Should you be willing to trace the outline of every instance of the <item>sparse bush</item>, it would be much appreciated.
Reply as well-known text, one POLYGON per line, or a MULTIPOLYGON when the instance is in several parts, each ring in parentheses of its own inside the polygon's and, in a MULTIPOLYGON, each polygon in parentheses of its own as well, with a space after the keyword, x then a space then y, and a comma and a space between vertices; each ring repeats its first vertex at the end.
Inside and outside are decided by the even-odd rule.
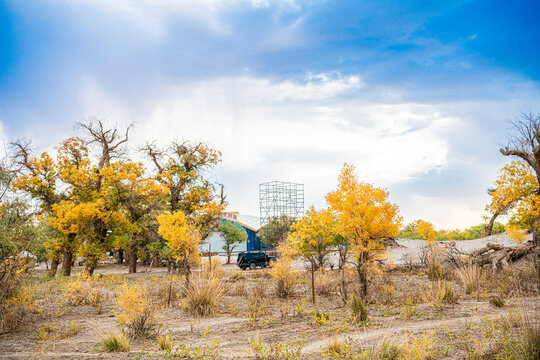
POLYGON ((440 302, 447 304, 456 304, 458 301, 458 296, 454 291, 451 285, 448 281, 439 281, 437 287, 437 300, 440 302))
POLYGON ((156 319, 156 308, 149 300, 147 290, 138 285, 134 285, 128 286, 125 282, 118 295, 116 302, 118 309, 115 314, 120 325, 124 326, 133 337, 146 337, 150 336, 157 326, 156 319))
POLYGON ((505 305, 504 299, 501 294, 498 295, 489 297, 489 303, 493 306, 497 308, 503 308, 505 305))
POLYGON ((102 335, 99 344, 99 349, 105 352, 128 352, 131 350, 131 346, 130 342, 123 333, 117 334, 119 333, 110 333, 102 335))
POLYGON ((24 286, 17 289, 16 294, 5 301, 0 307, 0 330, 5 331, 13 331, 19 328, 22 324, 26 316, 31 313, 36 313, 40 311, 40 307, 36 300, 35 289, 31 286, 24 286))
POLYGON ((456 269, 456 272, 462 284, 466 294, 470 294, 477 290, 477 282, 480 276, 480 270, 478 266, 474 264, 470 264, 463 267, 456 269))
POLYGON ((407 333, 406 340, 403 346, 403 353, 402 358, 409 360, 422 360, 433 359, 435 355, 436 348, 437 342, 436 331, 427 332, 418 337, 411 333, 407 333))
POLYGON ((104 298, 103 294, 98 290, 95 287, 92 283, 83 279, 77 279, 77 280, 69 282, 66 285, 64 293, 64 299, 68 304, 73 306, 86 305, 90 305, 96 308, 96 310, 101 314, 102 305, 104 298))
POLYGON ((331 315, 320 311, 318 310, 320 309, 316 309, 313 315, 313 319, 315 320, 315 324, 318 326, 323 326, 328 325, 331 321, 331 315))
POLYGON ((351 316, 352 321, 355 323, 362 323, 366 321, 368 317, 367 312, 367 308, 365 302, 358 294, 353 294, 350 299, 348 305, 351 316))
POLYGON ((286 298, 294 294, 298 277, 298 276, 294 269, 290 266, 282 261, 274 264, 270 272, 274 280, 275 289, 275 293, 277 297, 282 298, 286 298))
POLYGON ((166 337, 166 335, 158 334, 157 337, 157 344, 160 350, 164 350, 167 352, 171 352, 173 349, 173 345, 172 336, 170 332, 169 333, 166 337))
POLYGON ((183 292, 185 297, 184 301, 184 305, 188 311, 197 316, 208 316, 214 313, 219 303, 225 292, 224 286, 219 278, 211 276, 208 278, 201 276, 195 276, 190 283, 183 286, 183 292))
POLYGON ((252 356, 256 360, 298 360, 302 358, 302 350, 305 346, 304 340, 301 340, 296 337, 292 340, 285 343, 276 343, 269 345, 264 345, 259 337, 254 338, 256 339, 249 341, 249 347, 248 356, 252 356))
POLYGON ((267 314, 268 310, 268 304, 264 298, 258 298, 253 296, 249 296, 247 304, 247 312, 246 316, 249 324, 253 324, 257 322, 267 314))

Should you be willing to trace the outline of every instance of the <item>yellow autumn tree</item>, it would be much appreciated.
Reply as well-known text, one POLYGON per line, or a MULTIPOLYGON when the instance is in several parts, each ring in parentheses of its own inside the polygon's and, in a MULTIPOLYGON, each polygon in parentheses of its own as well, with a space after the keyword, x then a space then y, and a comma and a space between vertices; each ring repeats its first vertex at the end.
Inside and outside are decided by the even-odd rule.
POLYGON ((180 269, 184 271, 187 280, 189 277, 192 266, 200 262, 198 247, 201 240, 200 233, 196 226, 189 222, 183 211, 176 211, 172 213, 162 213, 157 218, 159 226, 158 232, 165 240, 167 245, 171 250, 179 265, 180 269))
POLYGON ((317 211, 312 207, 306 211, 305 216, 292 225, 291 230, 287 238, 287 242, 306 260, 312 263, 314 268, 324 267, 326 258, 330 251, 330 247, 334 244, 336 236, 336 219, 332 211, 328 209, 317 211))
POLYGON ((522 240, 524 236, 523 230, 532 228, 532 223, 535 216, 535 209, 534 204, 537 197, 536 193, 539 187, 537 179, 533 172, 531 167, 522 161, 512 161, 499 170, 498 176, 490 193, 492 199, 490 209, 493 215, 488 226, 489 229, 496 217, 503 214, 512 214, 510 222, 505 228, 511 238, 518 240, 522 240))
POLYGON ((428 245, 434 245, 437 234, 433 226, 434 225, 429 222, 423 221, 424 220, 420 220, 418 221, 417 230, 416 228, 417 233, 421 235, 424 240, 426 240, 428 245))
POLYGON ((369 267, 384 256, 384 246, 382 242, 385 238, 398 236, 402 219, 399 215, 397 205, 393 204, 388 201, 389 192, 366 183, 360 182, 357 177, 354 166, 345 164, 339 176, 337 189, 327 194, 326 201, 338 219, 337 228, 338 233, 349 240, 359 281, 359 295, 364 299, 367 295, 367 272, 369 267))
POLYGON ((226 205, 222 185, 220 193, 216 190, 216 185, 205 178, 205 172, 221 162, 221 152, 203 143, 194 143, 186 141, 181 143, 172 142, 167 149, 161 149, 152 143, 146 145, 144 150, 149 158, 154 164, 157 171, 157 178, 167 190, 167 204, 171 212, 183 211, 190 220, 198 227, 202 238, 205 239, 211 232, 219 226, 219 222, 215 221, 224 210, 226 205))
POLYGON ((101 196, 113 212, 112 219, 117 227, 123 232, 129 235, 129 273, 135 273, 139 251, 143 244, 144 236, 147 232, 149 224, 152 218, 152 212, 160 208, 161 202, 166 193, 166 188, 154 178, 146 175, 146 169, 142 163, 129 160, 122 160, 104 166, 100 172, 102 177, 101 196))

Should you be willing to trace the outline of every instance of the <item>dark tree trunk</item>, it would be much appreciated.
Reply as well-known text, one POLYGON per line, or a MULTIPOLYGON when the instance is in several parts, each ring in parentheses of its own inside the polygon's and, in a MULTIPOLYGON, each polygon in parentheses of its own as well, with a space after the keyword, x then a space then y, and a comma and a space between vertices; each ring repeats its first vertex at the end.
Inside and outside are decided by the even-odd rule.
POLYGON ((57 259, 53 260, 51 260, 51 266, 49 270, 49 275, 50 277, 54 277, 56 275, 59 264, 59 260, 57 259))
POLYGON ((63 258, 62 263, 61 274, 64 276, 70 276, 71 274, 72 265, 73 259, 73 253, 72 249, 68 248, 65 248, 63 252, 63 258))
POLYGON ((90 276, 92 276, 95 269, 96 269, 97 265, 97 263, 89 262, 88 261, 85 263, 85 267, 84 271, 90 276))
POLYGON ((358 294, 365 302, 367 299, 367 273, 364 264, 360 261, 357 265, 357 271, 359 279, 360 286, 358 290, 358 294))
POLYGON ((117 250, 117 264, 121 265, 122 263, 123 265, 124 259, 124 251, 122 249, 118 249, 120 250, 117 250))
POLYGON ((137 260, 138 244, 138 240, 136 236, 134 236, 131 240, 130 246, 129 259, 129 273, 136 273, 137 267, 137 260))
POLYGON ((495 212, 491 218, 487 226, 485 231, 485 235, 486 237, 492 235, 492 230, 496 219, 500 214, 500 212, 495 212))

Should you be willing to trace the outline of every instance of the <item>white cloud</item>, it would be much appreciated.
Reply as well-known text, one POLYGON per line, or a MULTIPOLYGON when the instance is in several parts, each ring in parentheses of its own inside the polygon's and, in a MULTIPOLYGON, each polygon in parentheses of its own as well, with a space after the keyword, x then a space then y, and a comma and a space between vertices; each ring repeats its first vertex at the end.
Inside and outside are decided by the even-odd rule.
POLYGON ((449 146, 444 138, 444 130, 460 121, 442 114, 433 106, 410 103, 384 104, 362 102, 356 94, 364 85, 358 77, 320 74, 311 76, 300 82, 289 80, 280 81, 251 77, 234 77, 222 78, 171 87, 164 96, 144 104, 121 104, 93 82, 88 81, 81 95, 84 113, 103 114, 121 124, 136 121, 135 142, 140 143, 154 139, 164 142, 170 139, 187 139, 204 141, 223 151, 223 162, 214 175, 227 174, 226 184, 232 206, 243 211, 256 212, 257 204, 256 193, 250 204, 234 201, 243 197, 246 182, 256 190, 258 182, 275 179, 302 182, 306 187, 306 205, 314 203, 322 207, 325 192, 334 187, 339 170, 344 161, 355 164, 362 179, 380 186, 387 186, 445 166, 449 146))

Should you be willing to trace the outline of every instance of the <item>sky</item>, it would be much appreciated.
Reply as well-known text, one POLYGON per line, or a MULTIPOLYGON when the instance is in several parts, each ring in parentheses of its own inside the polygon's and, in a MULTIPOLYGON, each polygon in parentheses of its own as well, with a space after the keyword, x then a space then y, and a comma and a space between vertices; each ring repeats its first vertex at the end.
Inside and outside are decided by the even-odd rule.
POLYGON ((487 191, 497 176, 497 170, 509 160, 497 151, 507 140, 510 121, 523 112, 540 112, 540 1, 517 1, 264 0, 9 0, 0 2, 0 134, 5 142, 24 137, 32 139, 36 151, 50 151, 64 138, 79 134, 73 124, 94 117, 122 127, 135 122, 130 144, 134 150, 149 140, 164 144, 171 140, 203 141, 223 152, 222 163, 206 176, 225 185, 230 210, 258 216, 258 183, 275 180, 303 183, 305 187, 305 206, 325 207, 324 195, 337 186, 337 177, 344 162, 355 164, 360 180, 388 189, 391 201, 398 204, 405 223, 420 218, 433 222, 438 228, 465 228, 481 222, 489 199, 487 191))

